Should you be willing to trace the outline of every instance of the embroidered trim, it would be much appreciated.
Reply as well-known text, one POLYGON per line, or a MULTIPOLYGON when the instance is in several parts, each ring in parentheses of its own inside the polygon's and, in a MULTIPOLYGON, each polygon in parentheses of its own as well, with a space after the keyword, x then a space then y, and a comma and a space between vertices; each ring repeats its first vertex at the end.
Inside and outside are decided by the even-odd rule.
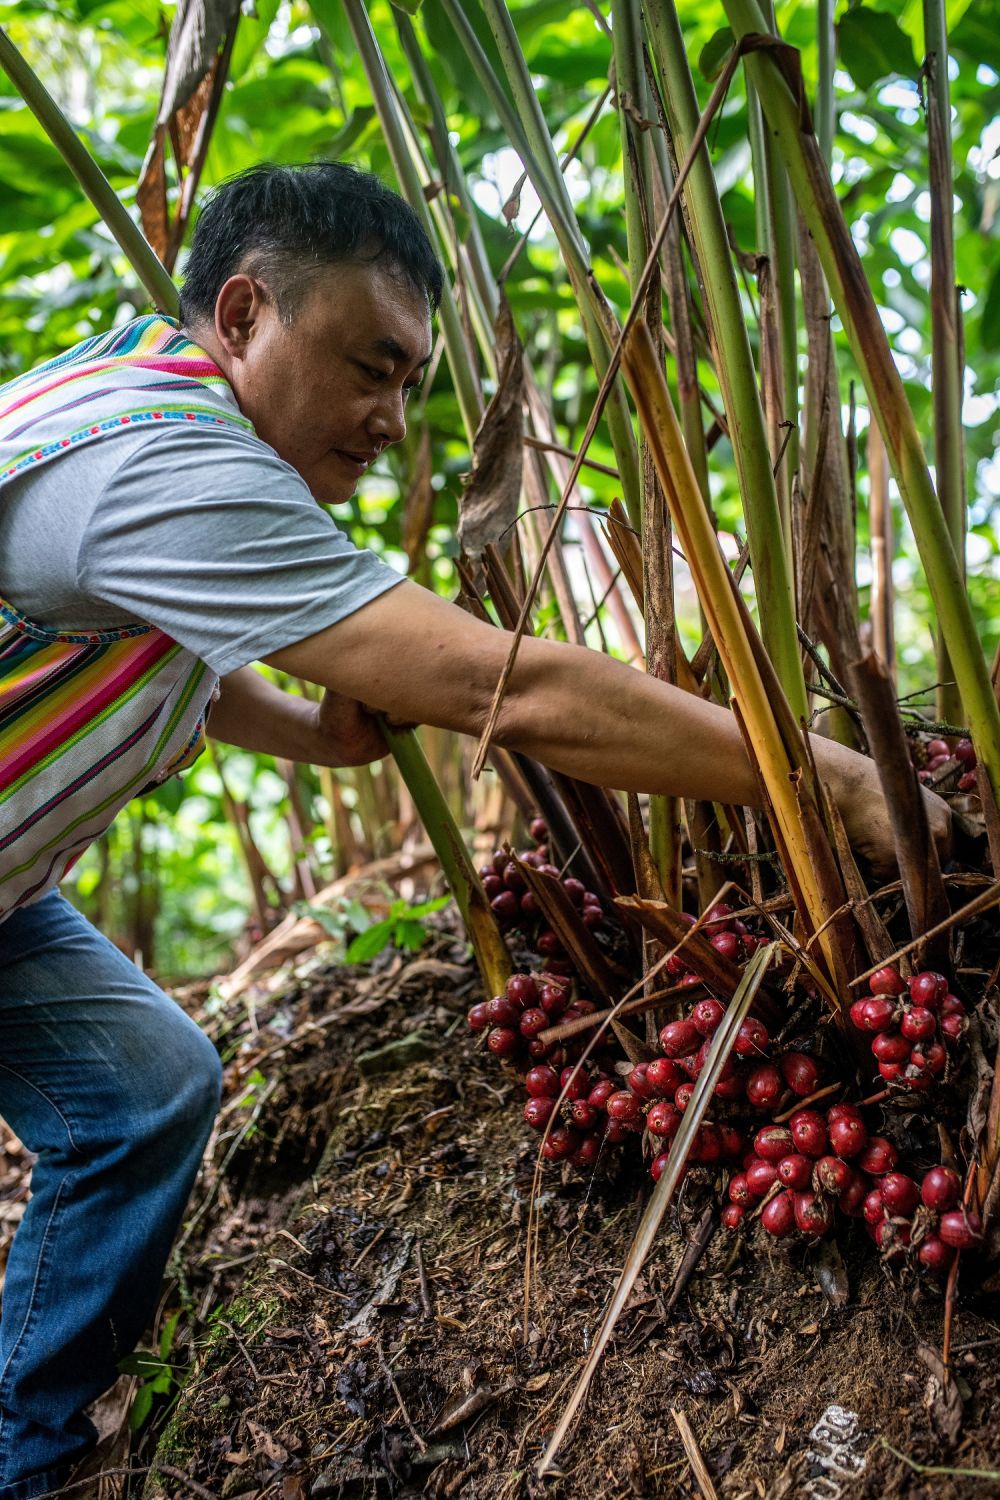
POLYGON ((83 441, 99 436, 117 427, 153 422, 172 422, 183 421, 222 426, 237 425, 246 427, 252 431, 252 424, 237 417, 224 417, 200 411, 179 409, 172 411, 140 411, 115 417, 88 426, 67 437, 49 443, 28 453, 0 472, 1 483, 30 466, 83 441))

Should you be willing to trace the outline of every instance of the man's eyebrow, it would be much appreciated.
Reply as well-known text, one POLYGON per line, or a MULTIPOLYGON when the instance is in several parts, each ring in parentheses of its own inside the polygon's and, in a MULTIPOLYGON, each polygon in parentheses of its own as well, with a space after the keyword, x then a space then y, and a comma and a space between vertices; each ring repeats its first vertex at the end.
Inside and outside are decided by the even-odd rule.
POLYGON ((415 363, 421 368, 429 363, 432 351, 421 360, 415 361, 410 351, 391 336, 386 336, 375 341, 373 347, 388 355, 398 362, 415 363))

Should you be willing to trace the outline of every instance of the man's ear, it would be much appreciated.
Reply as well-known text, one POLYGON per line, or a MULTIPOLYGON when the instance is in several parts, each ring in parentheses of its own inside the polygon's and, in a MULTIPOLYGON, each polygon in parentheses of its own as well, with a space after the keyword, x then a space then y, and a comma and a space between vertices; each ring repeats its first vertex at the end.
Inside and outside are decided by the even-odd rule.
POLYGON ((243 359, 265 309, 270 307, 270 300, 262 284, 253 276, 243 273, 239 273, 230 277, 220 290, 215 303, 215 334, 232 359, 243 359))

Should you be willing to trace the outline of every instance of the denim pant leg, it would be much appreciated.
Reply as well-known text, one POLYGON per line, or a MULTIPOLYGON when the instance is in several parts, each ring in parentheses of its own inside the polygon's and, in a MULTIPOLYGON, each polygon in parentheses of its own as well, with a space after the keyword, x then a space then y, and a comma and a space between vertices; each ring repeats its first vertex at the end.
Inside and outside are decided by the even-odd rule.
POLYGON ((0 1319, 0 1500, 30 1500, 64 1480, 68 1469, 93 1447, 95 1432, 82 1410, 116 1381, 118 1361, 132 1349, 153 1315, 165 1264, 218 1106, 222 1073, 214 1048, 194 1023, 56 891, 0 924, 0 1113, 37 1159, 31 1178, 32 1196, 10 1249, 0 1319))

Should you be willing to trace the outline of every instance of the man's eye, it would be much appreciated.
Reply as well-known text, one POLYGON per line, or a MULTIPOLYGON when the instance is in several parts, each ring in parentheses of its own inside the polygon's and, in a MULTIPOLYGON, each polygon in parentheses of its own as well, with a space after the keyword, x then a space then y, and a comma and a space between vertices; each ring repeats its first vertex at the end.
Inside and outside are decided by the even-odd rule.
POLYGON ((386 372, 373 367, 363 367, 368 378, 376 382, 380 382, 387 378, 386 372))
POLYGON ((403 396, 404 402, 408 400, 412 394, 420 389, 420 383, 415 383, 403 387, 403 396))

